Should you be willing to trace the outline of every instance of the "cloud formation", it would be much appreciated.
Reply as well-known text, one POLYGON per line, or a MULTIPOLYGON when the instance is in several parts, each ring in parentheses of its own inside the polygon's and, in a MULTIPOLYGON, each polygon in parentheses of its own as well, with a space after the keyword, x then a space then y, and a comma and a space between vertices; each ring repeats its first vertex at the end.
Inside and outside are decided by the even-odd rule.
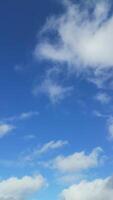
POLYGON ((113 69, 113 27, 113 16, 109 15, 111 7, 110 3, 104 1, 97 1, 93 4, 92 11, 90 6, 88 5, 81 8, 78 4, 74 4, 70 1, 64 1, 65 13, 57 17, 54 16, 47 20, 47 22, 42 31, 42 35, 44 34, 42 41, 36 46, 34 54, 37 58, 41 57, 42 58, 47 59, 53 62, 57 62, 61 64, 67 63, 68 66, 71 71, 75 71, 80 73, 83 72, 88 72, 87 76, 93 72, 93 77, 88 79, 93 82, 100 85, 102 81, 106 81, 107 78, 108 80, 110 75, 109 70, 113 69), (55 37, 48 37, 48 33, 52 33, 55 37))
POLYGON ((38 191, 40 189, 45 185, 45 181, 43 177, 40 175, 32 177, 28 176, 25 176, 20 179, 16 177, 12 177, 6 180, 4 180, 0 181, 0 200, 27 200, 30 196, 31 195, 38 191))
POLYGON ((67 189, 63 190, 62 194, 60 199, 65 200, 104 200, 109 199, 107 200, 112 200, 113 196, 113 177, 109 177, 105 179, 98 179, 91 181, 83 181, 78 184, 73 185, 67 189))
POLYGON ((63 85, 65 84, 58 80, 60 78, 58 78, 61 73, 62 75, 62 70, 57 66, 56 66, 52 68, 49 68, 46 72, 44 77, 40 84, 37 85, 37 83, 33 89, 33 93, 36 97, 39 94, 43 94, 48 97, 50 101, 54 104, 58 103, 64 99, 66 97, 70 95, 73 90, 73 87, 71 86, 63 85))
POLYGON ((2 119, 2 121, 11 122, 17 121, 26 120, 39 115, 39 112, 35 111, 28 111, 30 112, 25 112, 21 113, 18 115, 10 116, 6 118, 2 119))
POLYGON ((59 156, 54 159, 51 164, 53 168, 63 173, 68 173, 79 172, 96 167, 99 165, 102 160, 101 153, 102 153, 102 149, 99 147, 98 147, 94 149, 93 150, 90 154, 86 154, 84 151, 80 152, 75 152, 75 153, 68 156, 59 156))
POLYGON ((68 141, 65 141, 59 140, 57 141, 51 141, 47 143, 44 144, 41 149, 38 150, 38 153, 41 154, 48 152, 50 150, 52 150, 60 148, 68 144, 68 141))
POLYGON ((104 93, 98 93, 95 97, 95 99, 99 102, 103 104, 107 104, 110 103, 111 99, 111 98, 108 94, 104 93))
POLYGON ((38 158, 40 156, 49 152, 50 151, 56 150, 61 148, 68 144, 68 141, 56 140, 58 141, 51 140, 53 141, 50 141, 44 144, 39 148, 35 148, 32 152, 32 153, 24 157, 24 160, 27 161, 31 161, 38 158))
POLYGON ((45 94, 50 100, 53 104, 55 104, 64 99, 65 97, 65 96, 69 95, 73 88, 71 87, 66 87, 60 84, 59 83, 52 80, 44 80, 41 85, 37 87, 37 85, 34 89, 33 93, 36 95, 39 93, 45 94))
POLYGON ((0 138, 1 138, 7 135, 16 128, 12 125, 8 124, 0 124, 0 138))

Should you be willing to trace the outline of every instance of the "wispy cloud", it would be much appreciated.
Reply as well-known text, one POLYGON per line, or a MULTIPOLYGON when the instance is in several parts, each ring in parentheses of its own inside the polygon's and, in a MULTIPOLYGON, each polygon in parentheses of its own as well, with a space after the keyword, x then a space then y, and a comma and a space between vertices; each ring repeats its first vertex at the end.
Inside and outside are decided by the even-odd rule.
POLYGON ((23 158, 25 161, 30 161, 31 159, 31 161, 38 158, 40 156, 49 152, 50 151, 56 150, 63 147, 68 144, 68 141, 65 141, 60 140, 56 141, 50 141, 46 143, 39 148, 36 148, 32 151, 33 152, 23 158))
POLYGON ((113 117, 109 117, 107 121, 107 125, 108 135, 108 139, 113 140, 113 117))
POLYGON ((111 98, 108 94, 104 93, 100 93, 102 92, 98 93, 95 97, 95 99, 99 102, 103 104, 107 104, 110 103, 111 99, 111 98))
POLYGON ((0 124, 0 138, 1 138, 7 135, 16 128, 12 125, 8 124, 0 124))
POLYGON ((58 184, 63 185, 67 185, 68 186, 76 183, 79 182, 84 179, 87 179, 88 175, 85 173, 72 173, 74 174, 70 173, 72 174, 64 174, 62 175, 60 174, 57 179, 58 184))
POLYGON ((33 134, 27 134, 29 135, 25 135, 23 138, 26 140, 31 140, 36 138, 37 137, 33 134))
POLYGON ((12 122, 17 121, 26 120, 39 115, 39 112, 35 111, 31 111, 27 112, 24 112, 18 115, 11 116, 1 119, 1 121, 12 122))
POLYGON ((44 77, 41 82, 41 83, 35 85, 32 92, 36 96, 40 94, 43 94, 48 97, 49 100, 54 104, 58 103, 64 99, 68 96, 70 96, 73 90, 73 86, 68 86, 64 84, 62 80, 59 79, 59 77, 62 73, 62 69, 57 66, 50 68, 46 71, 46 72, 44 77))
POLYGON ((35 116, 39 115, 39 112, 35 111, 29 111, 31 112, 27 112, 21 113, 19 117, 17 118, 21 120, 22 120, 31 118, 35 116))
POLYGON ((100 118, 104 118, 109 117, 99 111, 98 110, 94 110, 93 113, 93 115, 100 118))
MULTIPOLYGON (((20 167, 18 168, 29 166, 33 167, 34 166, 40 166, 45 168, 46 167, 45 160, 46 159, 47 161, 48 155, 50 152, 52 157, 54 153, 56 154, 58 150, 59 150, 69 144, 68 141, 64 140, 65 141, 61 140, 56 140, 58 141, 50 141, 46 143, 41 146, 36 147, 32 149, 30 149, 20 153, 17 157, 18 158, 14 160, 10 160, 0 159, 0 163, 1 165, 9 168, 10 167, 20 167), (46 158, 45 156, 46 154, 46 158)), ((30 138, 25 138, 28 139, 32 139, 30 138)))
POLYGON ((33 91, 33 94, 36 95, 40 94, 41 93, 47 96, 53 104, 55 104, 61 101, 62 100, 72 92, 73 88, 72 86, 65 86, 61 85, 57 80, 57 82, 53 80, 47 79, 45 79, 41 84, 41 85, 35 87, 33 91))

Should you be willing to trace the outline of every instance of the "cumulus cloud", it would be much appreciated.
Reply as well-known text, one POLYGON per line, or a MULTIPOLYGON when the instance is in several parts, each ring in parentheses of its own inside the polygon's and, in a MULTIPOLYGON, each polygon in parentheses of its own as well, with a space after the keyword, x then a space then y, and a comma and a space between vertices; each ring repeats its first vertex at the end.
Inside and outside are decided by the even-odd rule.
POLYGON ((98 166, 102 160, 101 153, 102 153, 102 149, 99 147, 95 148, 90 154, 86 154, 84 151, 80 152, 75 152, 75 153, 68 156, 59 156, 54 159, 51 163, 51 166, 55 169, 56 169, 61 172, 63 173, 67 173, 80 172, 88 169, 93 168, 98 166))
POLYGON ((32 177, 28 176, 25 176, 21 178, 20 179, 16 177, 12 177, 6 180, 4 180, 0 181, 0 200, 26 200, 33 194, 43 187, 45 185, 45 181, 43 177, 40 175, 32 177))
POLYGON ((109 70, 113 69, 113 27, 113 16, 109 15, 110 11, 110 3, 104 1, 96 1, 92 8, 92 13, 89 5, 82 7, 78 5, 74 4, 70 1, 65 1, 64 6, 66 11, 58 17, 51 17, 47 22, 42 32, 44 36, 42 40, 36 47, 34 53, 37 58, 41 57, 49 60, 53 62, 63 63, 61 64, 67 63, 70 70, 74 69, 77 73, 89 71, 94 74, 95 77, 98 77, 98 79, 89 79, 94 82, 100 84, 102 80, 97 80, 102 78, 104 82, 109 76, 109 72, 107 78, 101 77, 104 72, 104 76, 109 70), (54 35, 53 39, 45 35, 45 33, 51 33, 54 35))
POLYGON ((5 124, 0 124, 0 138, 1 138, 7 135, 13 130, 14 130, 15 127, 13 125, 5 124))
POLYGON ((91 181, 83 181, 78 184, 73 185, 67 189, 63 190, 62 195, 61 193, 60 199, 65 200, 104 200, 109 199, 107 200, 112 200, 113 196, 113 177, 109 177, 105 179, 98 179, 91 181))

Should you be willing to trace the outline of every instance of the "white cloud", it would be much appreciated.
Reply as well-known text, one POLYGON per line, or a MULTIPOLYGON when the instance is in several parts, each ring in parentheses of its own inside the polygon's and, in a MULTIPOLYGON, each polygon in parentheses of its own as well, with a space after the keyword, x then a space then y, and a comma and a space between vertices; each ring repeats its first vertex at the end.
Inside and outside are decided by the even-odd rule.
POLYGON ((66 86, 63 81, 62 78, 62 76, 59 80, 60 75, 64 74, 62 68, 61 68, 58 66, 53 66, 53 67, 46 70, 45 75, 40 84, 36 84, 32 91, 35 96, 40 95, 38 94, 43 94, 48 97, 50 101, 54 104, 58 103, 66 97, 70 95, 73 90, 73 87, 71 86, 66 86))
POLYGON ((65 141, 60 140, 56 141, 51 141, 43 145, 41 149, 39 149, 38 153, 41 154, 48 152, 50 150, 52 150, 60 148, 68 144, 68 141, 65 141))
POLYGON ((96 100, 103 104, 108 104, 111 100, 111 98, 108 94, 104 93, 98 93, 95 97, 96 100))
POLYGON ((35 111, 30 111, 28 112, 24 112, 19 114, 21 115, 10 116, 1 120, 2 121, 13 122, 14 121, 25 120, 29 119, 35 116, 38 116, 39 114, 39 112, 35 111))
POLYGON ((57 103, 62 100, 72 92, 73 88, 72 86, 64 86, 59 83, 58 82, 58 81, 53 80, 49 79, 45 79, 41 84, 41 85, 35 87, 33 91, 33 94, 36 95, 40 93, 45 94, 50 100, 53 104, 57 103))
POLYGON ((95 115, 97 117, 101 118, 105 117, 107 117, 100 112, 101 111, 95 110, 93 111, 93 115, 95 115))
MULTIPOLYGON (((55 38, 57 34, 56 42, 51 41, 51 40, 48 36, 44 38, 42 42, 36 46, 34 53, 36 57, 40 58, 40 57, 51 60, 51 61, 56 62, 63 63, 67 63, 72 72, 72 66, 77 72, 81 72, 89 70, 94 72, 94 75, 98 77, 98 74, 106 73, 109 69, 113 68, 113 17, 112 15, 108 17, 110 8, 110 2, 109 4, 105 1, 97 1, 94 5, 93 10, 91 13, 88 6, 80 12, 79 6, 71 3, 71 1, 67 1, 68 3, 67 5, 64 3, 66 9, 65 13, 57 17, 53 17, 47 21, 47 23, 44 28, 42 32, 47 33, 55 33, 55 38)), ((100 82, 102 81, 97 79, 96 81, 100 82)))
MULTIPOLYGON (((69 144, 68 141, 64 140, 65 141, 61 140, 56 140, 58 141, 50 141, 42 145, 43 146, 37 145, 39 146, 32 149, 27 150, 29 149, 25 150, 18 155, 17 159, 13 160, 0 159, 0 165, 7 167, 11 167, 14 166, 18 167, 35 166, 40 166, 45 168, 46 167, 47 169, 48 165, 48 161, 46 162, 43 160, 46 159, 47 161, 47 153, 52 153, 52 155, 62 148, 69 144)), ((27 138, 25 137, 26 140, 29 139, 31 140, 32 138, 32 134, 30 138, 27 138)))
POLYGON ((12 177, 6 180, 4 180, 0 181, 0 200, 25 200, 29 199, 29 197, 40 189, 45 185, 45 182, 44 178, 40 175, 32 177, 28 176, 25 176, 21 178, 20 179, 16 177, 12 177))
POLYGON ((7 124, 0 124, 0 138, 4 137, 4 136, 9 134, 12 130, 14 130, 15 127, 11 125, 7 124))
POLYGON ((35 116, 39 115, 39 112, 35 111, 29 111, 31 112, 27 112, 21 113, 19 117, 17 118, 21 120, 22 120, 31 118, 35 116))
POLYGON ((58 149, 63 147, 68 144, 68 141, 65 141, 59 140, 57 141, 51 141, 46 143, 40 148, 36 148, 36 149, 32 151, 32 153, 24 157, 24 160, 27 161, 32 160, 38 157, 39 156, 40 156, 50 151, 58 149))
POLYGON ((73 185, 67 189, 63 190, 62 194, 60 199, 65 200, 107 200, 105 199, 112 200, 113 198, 113 177, 109 177, 105 179, 98 179, 91 181, 83 181, 78 184, 73 185))
POLYGON ((52 168, 56 169, 61 172, 63 173, 67 173, 80 172, 88 169, 93 168, 98 166, 102 160, 101 153, 102 153, 102 149, 99 147, 95 148, 90 154, 86 154, 84 151, 80 152, 75 152, 75 153, 68 156, 60 156, 56 157, 52 162, 51 160, 51 164, 52 168))

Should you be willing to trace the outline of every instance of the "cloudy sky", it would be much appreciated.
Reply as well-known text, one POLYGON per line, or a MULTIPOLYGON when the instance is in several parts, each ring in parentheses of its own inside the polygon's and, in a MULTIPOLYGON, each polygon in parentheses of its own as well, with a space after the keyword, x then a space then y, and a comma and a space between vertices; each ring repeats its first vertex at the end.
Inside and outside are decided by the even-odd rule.
POLYGON ((0 200, 96 200, 112 200, 113 192, 113 2, 110 0, 48 0, 1 0, 0 3, 0 110, 0 200))

